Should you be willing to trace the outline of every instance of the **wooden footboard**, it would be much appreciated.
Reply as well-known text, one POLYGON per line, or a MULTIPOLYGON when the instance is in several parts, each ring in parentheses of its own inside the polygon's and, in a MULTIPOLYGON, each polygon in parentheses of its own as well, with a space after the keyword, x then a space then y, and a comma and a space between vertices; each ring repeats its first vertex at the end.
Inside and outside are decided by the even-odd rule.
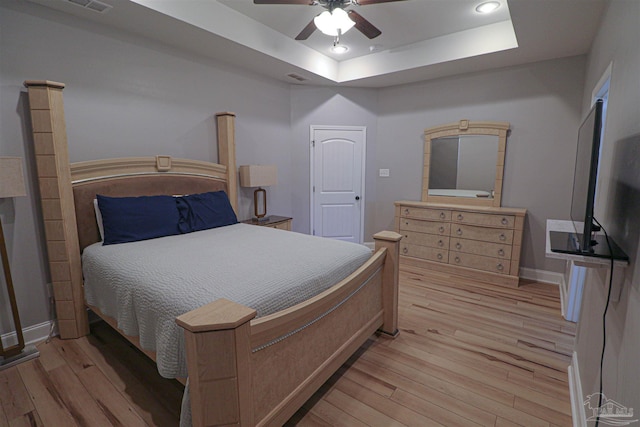
POLYGON ((382 232, 375 235, 376 252, 369 261, 345 280, 310 300, 269 316, 255 319, 256 310, 225 300, 219 300, 178 317, 177 322, 185 331, 193 426, 234 425, 246 426, 269 425, 283 425, 302 405, 376 330, 391 336, 397 335, 397 300, 399 243, 401 236, 392 232, 382 232))

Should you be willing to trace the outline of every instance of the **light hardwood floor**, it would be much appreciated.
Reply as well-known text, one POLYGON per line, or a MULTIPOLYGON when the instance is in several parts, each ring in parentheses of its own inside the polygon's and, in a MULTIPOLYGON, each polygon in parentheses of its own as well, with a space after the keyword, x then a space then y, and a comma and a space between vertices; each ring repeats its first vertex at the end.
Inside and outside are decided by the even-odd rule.
MULTIPOLYGON (((558 287, 540 283, 525 283, 516 290, 404 266, 401 271, 399 326, 402 334, 395 340, 372 337, 287 423, 292 426, 471 426, 570 426, 571 421, 567 374, 576 326, 561 319, 558 287)), ((58 339, 38 345, 41 357, 0 372, 0 426, 177 426, 183 387, 178 382, 159 378, 154 364, 104 324, 93 325, 91 336, 65 342, 58 339)))

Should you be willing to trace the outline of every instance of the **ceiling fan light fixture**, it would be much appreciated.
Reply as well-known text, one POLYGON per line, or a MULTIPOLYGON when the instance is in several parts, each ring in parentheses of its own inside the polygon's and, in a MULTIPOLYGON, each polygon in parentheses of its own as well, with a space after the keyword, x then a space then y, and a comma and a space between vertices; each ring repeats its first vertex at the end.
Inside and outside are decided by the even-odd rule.
POLYGON ((485 14, 491 13, 499 8, 501 4, 497 1, 488 1, 482 3, 478 5, 475 9, 478 13, 485 14))
POLYGON ((314 24, 323 34, 335 37, 345 33, 355 25, 355 22, 351 20, 346 12, 340 8, 335 8, 332 12, 326 11, 323 12, 314 18, 314 24))

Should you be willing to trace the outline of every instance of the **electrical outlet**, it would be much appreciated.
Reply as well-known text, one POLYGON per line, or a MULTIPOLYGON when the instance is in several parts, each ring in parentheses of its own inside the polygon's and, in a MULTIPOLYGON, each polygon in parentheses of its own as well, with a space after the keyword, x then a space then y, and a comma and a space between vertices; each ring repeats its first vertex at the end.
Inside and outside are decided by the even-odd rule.
POLYGON ((379 176, 382 177, 389 177, 390 175, 390 170, 388 169, 379 169, 379 176))

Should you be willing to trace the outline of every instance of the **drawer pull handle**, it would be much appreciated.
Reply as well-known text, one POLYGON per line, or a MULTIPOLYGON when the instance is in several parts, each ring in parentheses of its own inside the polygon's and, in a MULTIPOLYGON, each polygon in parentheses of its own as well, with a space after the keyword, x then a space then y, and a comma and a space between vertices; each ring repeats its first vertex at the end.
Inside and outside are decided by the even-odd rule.
POLYGON ((456 247, 459 251, 460 250, 462 246, 461 243, 457 242, 459 243, 456 243, 456 247))
POLYGON ((408 235, 406 233, 404 237, 407 238, 408 238, 408 235))
POLYGON ((407 208, 406 207, 404 212, 406 216, 407 215, 409 214, 409 209, 407 208))
POLYGON ((460 222, 461 221, 463 220, 463 216, 462 214, 458 214, 457 218, 460 222))
POLYGON ((501 222, 503 225, 507 225, 509 222, 507 218, 505 217, 503 217, 501 221, 501 222))
POLYGON ((501 241, 505 241, 506 239, 506 235, 503 233, 501 233, 499 237, 499 238, 501 241))
POLYGON ((505 268, 504 267, 500 262, 499 265, 498 263, 496 267, 497 269, 497 270, 501 271, 505 268))
POLYGON ((498 251, 498 255, 500 256, 504 256, 505 253, 503 249, 499 249, 498 251))
POLYGON ((407 221, 405 221, 405 225, 409 225, 409 222, 407 221))
POLYGON ((446 216, 444 212, 441 212, 439 216, 440 216, 440 219, 445 219, 446 216))
POLYGON ((440 226, 439 228, 439 232, 442 233, 444 233, 445 230, 443 226, 440 226))
POLYGON ((439 240, 438 243, 438 245, 442 247, 443 245, 444 247, 444 243, 443 240, 439 240))
POLYGON ((406 247, 403 248, 403 253, 406 254, 408 253, 408 248, 406 247))
POLYGON ((438 259, 441 260, 442 260, 443 256, 442 253, 438 253, 437 256, 438 259))
POLYGON ((460 263, 461 260, 460 257, 456 256, 455 261, 456 263, 460 263))
POLYGON ((462 235, 463 234, 462 229, 459 228, 456 232, 458 235, 462 235))

